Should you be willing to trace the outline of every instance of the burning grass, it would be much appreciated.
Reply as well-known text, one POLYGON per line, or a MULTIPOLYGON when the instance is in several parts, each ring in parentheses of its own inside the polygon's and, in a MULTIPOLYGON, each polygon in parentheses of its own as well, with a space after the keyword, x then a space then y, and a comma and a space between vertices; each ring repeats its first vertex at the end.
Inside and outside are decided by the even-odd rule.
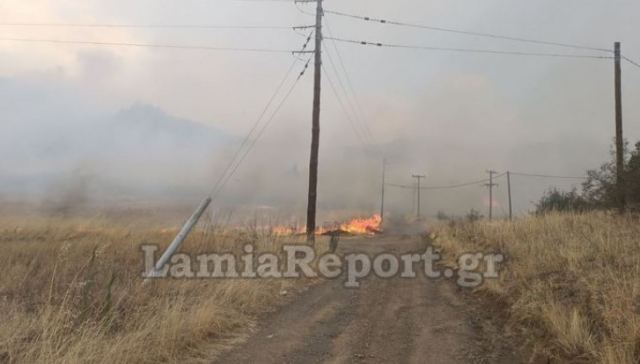
MULTIPOLYGON (((484 222, 443 226, 436 229, 436 244, 442 248, 446 258, 451 258, 468 251, 499 251, 505 253, 508 260, 499 280, 488 281, 473 294, 490 302, 489 308, 500 308, 487 317, 488 321, 495 319, 496 315, 504 315, 504 327, 493 328, 494 331, 524 342, 534 357, 565 362, 594 362, 610 364, 637 363, 640 359, 640 227, 637 218, 614 216, 602 213, 579 215, 554 215, 527 218, 512 222, 484 222)), ((485 327, 491 327, 490 322, 484 322, 485 327)))
MULTIPOLYGON (((272 309, 284 300, 282 293, 286 290, 290 292, 306 282, 287 280, 198 280, 192 281, 164 280, 142 287, 143 260, 139 245, 145 243, 157 243, 165 246, 174 236, 175 230, 151 229, 137 226, 135 222, 114 224, 108 220, 75 218, 61 219, 37 218, 28 221, 4 217, 0 225, 0 268, 0 363, 97 363, 128 362, 132 363, 209 361, 228 343, 236 339, 235 334, 252 325, 257 316, 272 309)), ((207 251, 239 251, 246 242, 254 242, 258 250, 276 251, 283 240, 249 231, 222 232, 210 229, 195 231, 182 249, 192 252, 207 251)))
MULTIPOLYGON (((356 218, 350 220, 350 221, 341 223, 337 222, 325 225, 316 229, 316 235, 329 235, 333 234, 350 235, 374 235, 382 232, 382 218, 378 213, 370 217, 356 218)), ((305 234, 305 227, 295 226, 276 226, 271 229, 273 234, 280 236, 302 235, 305 234)))

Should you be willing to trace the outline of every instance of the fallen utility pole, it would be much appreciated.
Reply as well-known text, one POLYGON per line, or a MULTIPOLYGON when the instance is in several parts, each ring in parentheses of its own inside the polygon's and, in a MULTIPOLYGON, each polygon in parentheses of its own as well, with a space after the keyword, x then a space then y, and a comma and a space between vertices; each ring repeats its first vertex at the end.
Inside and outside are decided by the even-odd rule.
POLYGON ((323 13, 322 0, 316 0, 317 4, 316 13, 315 36, 314 88, 313 97, 312 126, 312 134, 309 175, 308 200, 306 233, 308 242, 315 242, 316 218, 317 195, 318 175, 318 162, 320 130, 320 112, 321 90, 321 70, 322 62, 321 55, 322 33, 322 19, 323 13))
POLYGON ((421 208, 420 204, 421 200, 421 179, 423 179, 427 177, 424 175, 417 175, 413 174, 412 177, 417 179, 417 219, 421 219, 421 208))
POLYGON ((174 239, 157 262, 153 269, 145 274, 145 279, 143 283, 147 283, 150 278, 155 278, 160 277, 164 266, 171 258, 180 247, 198 221, 213 199, 208 197, 202 201, 191 217, 188 219, 174 239))
POLYGON ((615 42, 614 47, 614 55, 615 65, 614 69, 615 79, 615 117, 616 139, 616 185, 617 203, 620 213, 624 213, 626 208, 626 194, 624 170, 625 166, 624 157, 623 121, 622 112, 621 59, 621 42, 615 42))

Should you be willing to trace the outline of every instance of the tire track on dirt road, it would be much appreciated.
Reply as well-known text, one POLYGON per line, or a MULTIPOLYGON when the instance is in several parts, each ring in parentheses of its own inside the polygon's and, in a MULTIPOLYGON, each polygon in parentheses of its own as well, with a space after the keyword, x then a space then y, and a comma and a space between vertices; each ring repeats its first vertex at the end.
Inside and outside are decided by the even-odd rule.
MULTIPOLYGON (((287 305, 258 325, 257 329, 245 342, 218 357, 218 363, 466 363, 471 361, 467 355, 475 343, 474 332, 469 323, 467 313, 454 285, 449 282, 428 280, 421 273, 414 279, 394 278, 390 279, 366 278, 359 289, 344 289, 342 278, 323 282, 302 293, 287 305)), ((375 238, 342 242, 340 251, 345 252, 365 252, 371 256, 383 251, 387 252, 402 253, 423 251, 424 243, 416 239, 375 238)))

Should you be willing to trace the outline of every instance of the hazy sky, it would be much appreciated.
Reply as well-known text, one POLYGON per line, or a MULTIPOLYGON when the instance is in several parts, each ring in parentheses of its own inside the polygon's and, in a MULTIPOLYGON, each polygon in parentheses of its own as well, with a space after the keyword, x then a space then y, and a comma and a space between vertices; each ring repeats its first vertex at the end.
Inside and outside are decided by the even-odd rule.
MULTIPOLYGON (((409 184, 411 171, 427 173, 431 184, 455 183, 484 176, 487 169, 575 175, 606 160, 613 135, 613 60, 549 58, 379 48, 337 43, 372 136, 370 142, 391 155, 390 180, 409 184)), ((108 47, 28 43, 0 40, 0 78, 43 88, 53 97, 58 93, 78 96, 84 112, 96 114, 114 112, 135 103, 154 105, 177 117, 198 121, 240 136, 247 131, 294 59, 290 54, 278 54, 108 47)), ((427 25, 608 48, 617 40, 623 43, 623 54, 640 61, 639 1, 547 0, 530 1, 466 0, 325 0, 327 9, 427 25)), ((178 0, 6 0, 0 1, 0 23, 100 23, 123 24, 310 25, 314 18, 299 11, 292 3, 278 1, 178 0)), ((258 48, 298 49, 305 39, 291 30, 96 29, 2 25, 1 38, 17 38, 152 43, 258 48)), ((298 168, 305 174, 310 128, 312 76, 309 71, 255 150, 271 151, 249 158, 246 163, 265 173, 274 166, 281 169, 298 168)), ((326 18, 334 37, 425 46, 577 54, 599 53, 369 23, 327 14, 326 18)), ((326 82, 323 87, 321 177, 357 170, 365 186, 335 194, 356 195, 363 189, 374 205, 379 173, 378 161, 351 160, 347 151, 362 148, 326 82)), ((623 64, 625 135, 631 141, 640 140, 640 68, 623 64)), ((447 209, 447 201, 464 196, 463 206, 481 206, 487 192, 479 187, 472 191, 432 196, 439 203, 431 209, 447 209)), ((521 208, 554 181, 521 181, 530 194, 520 197, 521 208)), ((341 188, 334 178, 324 178, 325 196, 341 188)), ((339 62, 332 43, 325 41, 326 54, 339 62)), ((325 66, 335 83, 336 75, 325 57, 325 66)), ((37 108, 39 100, 25 100, 25 107, 37 108)), ((299 5, 303 10, 313 12, 313 5, 299 5)), ((304 192, 305 178, 300 178, 299 192, 304 192)), ((398 196, 400 206, 410 199, 398 196)), ((251 175, 239 170, 239 179, 251 175)))

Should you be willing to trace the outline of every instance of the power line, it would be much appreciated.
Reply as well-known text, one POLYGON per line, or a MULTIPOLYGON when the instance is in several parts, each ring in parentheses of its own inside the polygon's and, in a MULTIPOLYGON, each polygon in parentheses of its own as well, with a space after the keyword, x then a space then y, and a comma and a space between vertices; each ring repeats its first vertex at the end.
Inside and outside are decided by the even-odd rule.
POLYGON ((216 198, 228 182, 251 151, 254 147, 257 142, 262 136, 266 130, 270 125, 293 92, 296 86, 304 74, 304 70, 296 79, 269 118, 259 131, 256 137, 251 142, 251 143, 244 153, 227 176, 222 182, 218 190, 212 193, 212 200, 216 198))
POLYGON ((634 61, 625 56, 622 56, 623 60, 624 59, 633 65, 640 68, 640 63, 634 61))
MULTIPOLYGON (((489 179, 484 179, 482 180, 472 181, 470 182, 452 185, 430 186, 425 186, 424 189, 429 190, 437 190, 454 189, 471 186, 476 185, 480 185, 489 181, 489 179)), ((493 178, 497 178, 501 176, 502 175, 498 175, 493 178)))
MULTIPOLYGON (((269 109, 284 86, 287 80, 290 76, 294 68, 298 61, 297 57, 294 60, 281 81, 254 123, 252 127, 243 140, 241 144, 217 181, 209 195, 213 197, 218 195, 223 188, 245 158, 248 153, 253 147, 264 131, 264 127, 259 133, 257 138, 250 144, 246 152, 242 155, 237 164, 236 163, 242 152, 249 142, 252 136, 259 126, 269 109)), ((311 32, 300 50, 304 51, 307 47, 314 32, 311 32)), ((294 87, 300 79, 302 77, 308 66, 308 61, 294 83, 294 87)), ((292 88, 276 110, 280 110, 279 109, 292 91, 293 87, 292 88)), ((275 112, 266 125, 268 125, 275 116, 275 112)))
POLYGON ((358 129, 350 114, 348 113, 346 108, 342 100, 342 99, 338 93, 334 84, 325 68, 323 63, 322 67, 325 72, 326 78, 339 104, 351 126, 356 136, 359 140, 361 144, 365 145, 365 142, 358 129))
POLYGON ((81 45, 104 46, 129 47, 174 49, 189 50, 223 51, 247 52, 270 53, 292 53, 296 51, 281 49, 257 48, 225 47, 205 46, 198 46, 171 44, 134 43, 126 42, 112 42, 90 41, 61 40, 49 39, 7 38, 2 37, 0 41, 26 42, 33 43, 43 43, 62 44, 81 45))
POLYGON ((232 169, 235 162, 242 152, 242 151, 249 142, 252 136, 259 126, 264 117, 287 80, 291 74, 298 60, 295 59, 287 71, 284 77, 278 85, 276 89, 261 112, 250 130, 247 134, 231 159, 231 161, 223 171, 218 180, 215 184, 209 196, 216 194, 221 187, 222 181, 225 180, 227 174, 232 169))
POLYGON ((213 25, 203 24, 199 25, 177 24, 120 24, 98 23, 29 23, 16 22, 12 23, 0 23, 0 26, 33 27, 45 27, 62 28, 66 27, 87 28, 122 28, 145 29, 233 29, 282 30, 289 30, 298 28, 301 26, 294 26, 248 25, 213 25))
POLYGON ((566 176, 552 175, 536 174, 526 173, 510 172, 511 175, 530 177, 542 178, 563 179, 577 179, 584 180, 589 178, 582 176, 566 176))
POLYGON ((450 28, 438 27, 412 23, 389 20, 373 18, 365 16, 361 16, 337 11, 325 10, 325 13, 362 20, 384 24, 388 24, 437 31, 482 37, 537 44, 554 46, 577 49, 589 50, 607 52, 612 52, 610 49, 586 46, 557 42, 532 39, 500 35, 491 33, 475 32, 450 28))
MULTIPOLYGON (((169 246, 164 252, 155 266, 147 272, 147 277, 143 283, 147 283, 149 278, 162 276, 159 273, 162 269, 184 242, 193 228, 198 222, 207 208, 216 197, 222 188, 238 167, 242 162, 262 133, 270 123, 290 95, 300 79, 302 75, 302 73, 296 80, 289 91, 283 99, 260 132, 258 136, 254 141, 228 176, 228 178, 224 179, 219 189, 213 191, 200 203, 198 207, 191 216, 184 224, 179 232, 169 246)), ((285 80, 287 79, 293 68, 292 66, 287 73, 285 80)), ((293 64, 299 60, 296 57, 293 64)), ((268 105, 270 105, 271 100, 268 105)))
MULTIPOLYGON (((324 52, 329 60, 329 63, 335 74, 338 84, 344 95, 345 101, 354 117, 355 120, 359 122, 357 126, 360 126, 360 131, 364 137, 364 139, 368 139, 369 136, 367 134, 366 129, 362 127, 363 122, 362 121, 352 102, 348 92, 343 82, 337 67, 336 66, 331 55, 328 51, 324 52)), ((352 121, 355 129, 356 123, 352 121)), ((344 112, 348 113, 345 107, 344 112)), ((336 89, 334 91, 338 97, 336 89)), ((331 86, 334 87, 334 85, 331 86)))
POLYGON ((442 51, 468 53, 493 54, 505 55, 522 56, 553 57, 559 58, 598 59, 613 59, 612 56, 580 55, 551 53, 530 52, 508 51, 485 49, 454 48, 442 47, 421 46, 383 43, 378 42, 362 41, 340 38, 328 37, 325 39, 332 39, 336 41, 367 46, 371 46, 393 48, 398 48, 424 50, 435 51, 442 51))
MULTIPOLYGON (((345 97, 345 102, 349 107, 356 121, 360 121, 359 125, 361 126, 362 123, 358 116, 358 114, 350 100, 349 95, 342 81, 339 73, 331 56, 329 52, 325 52, 330 62, 329 62, 334 72, 339 85, 345 97)), ((356 124, 351 117, 347 109, 344 105, 340 106, 344 109, 343 110, 349 119, 355 129, 357 128, 356 124)), ((342 105, 342 101, 336 90, 335 86, 329 77, 328 80, 334 92, 334 93, 342 105)), ((362 132, 363 137, 361 140, 363 142, 369 138, 365 129, 361 128, 358 132, 362 132)))
MULTIPOLYGON (((454 189, 471 186, 478 185, 476 186, 481 186, 485 183, 490 182, 489 177, 484 179, 478 180, 458 184, 448 185, 443 185, 423 186, 419 188, 422 190, 439 190, 454 189)), ((386 183, 387 186, 406 189, 415 189, 415 186, 409 185, 398 184, 390 183, 386 183)), ((506 173, 502 173, 494 176, 494 180, 501 177, 506 175, 506 173)))
MULTIPOLYGON (((424 186, 419 189, 426 190, 434 190, 453 189, 470 186, 475 185, 481 185, 489 181, 488 179, 479 180, 460 184, 451 185, 433 186, 424 186)), ((388 183, 385 185, 393 187, 407 189, 415 189, 415 186, 398 184, 388 183)))
POLYGON ((309 12, 303 9, 299 6, 299 3, 304 3, 304 1, 294 1, 295 6, 298 11, 303 14, 306 15, 315 17, 316 15, 316 14, 309 12))
MULTIPOLYGON (((366 117, 364 113, 352 83, 351 79, 347 70, 342 56, 337 46, 336 41, 332 40, 331 42, 335 51, 337 55, 338 60, 342 70, 345 76, 346 82, 348 87, 351 92, 352 98, 355 105, 355 110, 365 131, 367 136, 371 139, 373 139, 372 134, 368 126, 366 121, 366 117)), ((331 38, 333 35, 327 18, 324 18, 326 24, 328 33, 331 38)))

